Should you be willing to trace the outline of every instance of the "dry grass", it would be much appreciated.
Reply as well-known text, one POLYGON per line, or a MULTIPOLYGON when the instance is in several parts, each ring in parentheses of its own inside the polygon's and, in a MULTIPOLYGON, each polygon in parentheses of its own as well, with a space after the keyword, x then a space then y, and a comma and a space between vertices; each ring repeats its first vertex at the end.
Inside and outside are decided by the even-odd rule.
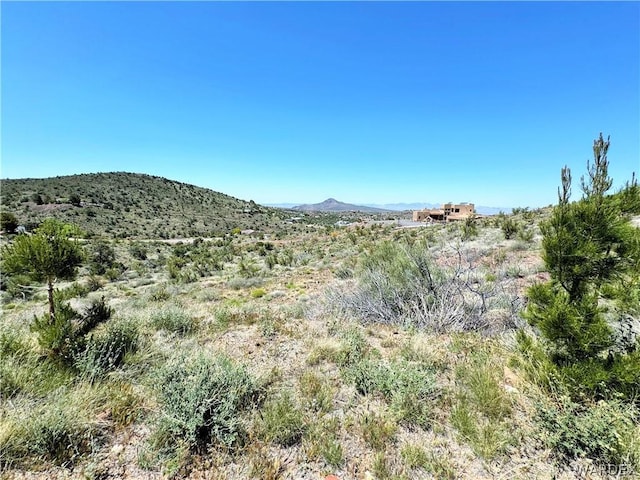
MULTIPOLYGON (((136 322, 141 339, 137 352, 126 356, 122 365, 90 387, 76 380, 73 372, 56 373, 55 385, 33 382, 42 378, 42 366, 33 361, 39 354, 32 334, 25 328, 34 314, 45 310, 42 294, 26 299, 4 297, 0 346, 0 361, 13 367, 0 380, 17 384, 0 402, 0 475, 4 478, 161 478, 170 474, 183 478, 278 478, 317 479, 332 472, 342 479, 399 478, 579 478, 578 463, 561 462, 536 436, 535 402, 546 398, 532 381, 508 362, 517 354, 512 337, 524 288, 541 276, 538 241, 505 240, 498 228, 480 224, 479 236, 462 243, 458 226, 405 230, 366 226, 359 229, 311 229, 271 241, 274 250, 263 251, 257 240, 239 236, 231 238, 232 254, 220 269, 201 276, 183 275, 172 280, 164 262, 175 253, 175 245, 149 242, 146 260, 134 259, 128 241, 113 244, 119 261, 134 266, 117 279, 106 280, 96 295, 104 295, 116 312, 113 321, 136 322), (387 239, 402 245, 426 245, 438 268, 465 267, 463 286, 495 292, 482 315, 491 328, 432 329, 392 322, 370 322, 363 325, 349 308, 336 310, 336 302, 357 285, 361 259, 387 239), (222 354, 259 383, 261 391, 234 419, 237 435, 227 446, 211 442, 192 448, 186 446, 163 458, 153 447, 154 426, 165 413, 154 372, 175 358, 195 352, 215 359, 222 354), (61 394, 56 385, 61 385, 70 403, 80 410, 76 427, 83 439, 72 462, 23 447, 31 437, 20 431, 18 418, 34 432, 36 414, 52 414, 61 394), (417 404, 429 407, 423 410, 409 410, 417 404), (428 378, 433 382, 428 391, 423 388, 428 378), (275 252, 278 263, 266 259, 275 252)), ((73 302, 87 304, 94 294, 73 302)), ((90 281, 84 273, 77 282, 90 281)), ((596 472, 591 478, 605 478, 596 472)))

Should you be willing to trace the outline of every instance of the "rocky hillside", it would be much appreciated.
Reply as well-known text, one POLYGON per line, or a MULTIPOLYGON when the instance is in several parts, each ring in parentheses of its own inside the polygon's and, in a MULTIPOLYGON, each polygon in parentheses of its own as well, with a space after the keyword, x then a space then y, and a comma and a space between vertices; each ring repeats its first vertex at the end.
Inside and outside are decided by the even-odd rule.
POLYGON ((131 173, 106 173, 86 174, 40 179, 2 179, 0 190, 2 209, 14 214, 21 225, 32 226, 47 217, 54 217, 77 224, 89 234, 123 238, 174 238, 217 235, 227 233, 235 229, 251 229, 261 232, 267 232, 275 230, 282 220, 290 216, 290 212, 258 205, 252 201, 240 200, 215 191, 154 176, 131 173))

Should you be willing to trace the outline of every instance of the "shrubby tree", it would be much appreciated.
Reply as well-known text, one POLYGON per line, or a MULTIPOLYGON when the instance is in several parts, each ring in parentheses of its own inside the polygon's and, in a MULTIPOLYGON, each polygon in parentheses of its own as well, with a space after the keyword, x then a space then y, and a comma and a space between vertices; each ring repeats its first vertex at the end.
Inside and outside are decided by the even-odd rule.
POLYGON ((77 194, 71 194, 69 198, 69 203, 75 206, 81 206, 81 197, 77 194))
POLYGON ((607 155, 610 142, 601 135, 593 144, 594 162, 587 164, 588 177, 581 179, 583 198, 576 202, 570 202, 571 188, 571 172, 567 166, 562 169, 558 203, 548 221, 541 223, 543 258, 551 277, 549 282, 534 285, 528 291, 529 302, 525 315, 530 323, 539 329, 546 342, 550 357, 567 379, 573 382, 580 389, 602 392, 610 388, 619 389, 630 396, 634 394, 640 380, 640 354, 635 342, 622 351, 617 344, 619 324, 640 306, 625 303, 625 312, 616 302, 615 287, 628 282, 637 283, 640 263, 640 230, 634 227, 621 211, 620 204, 606 194, 613 184, 609 176, 607 155))
POLYGON ((100 241, 93 245, 89 254, 89 268, 92 274, 97 275, 101 275, 114 266, 116 257, 114 249, 110 245, 103 241, 100 241))
POLYGON ((13 233, 18 226, 18 222, 17 218, 13 213, 2 211, 0 214, 0 229, 8 233, 13 233))
POLYGON ((79 244, 71 237, 78 234, 79 230, 73 225, 63 223, 53 219, 47 219, 36 229, 33 235, 19 235, 8 245, 2 250, 2 272, 8 274, 20 274, 29 276, 31 280, 38 282, 46 282, 48 292, 49 314, 51 323, 55 320, 54 283, 58 280, 70 280, 75 278, 78 266, 83 260, 82 250, 79 244))

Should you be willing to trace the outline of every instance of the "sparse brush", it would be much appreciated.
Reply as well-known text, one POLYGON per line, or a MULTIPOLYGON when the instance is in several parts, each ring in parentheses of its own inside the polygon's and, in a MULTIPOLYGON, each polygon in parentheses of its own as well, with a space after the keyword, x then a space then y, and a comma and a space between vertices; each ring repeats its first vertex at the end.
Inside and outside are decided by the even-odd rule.
POLYGON ((288 391, 281 391, 277 396, 266 402, 260 412, 260 419, 258 427, 264 440, 270 442, 274 442, 286 447, 293 445, 299 442, 303 434, 306 427, 304 421, 302 412, 293 399, 292 393, 288 391))
POLYGON ((331 410, 333 401, 333 388, 327 379, 314 371, 306 370, 300 378, 299 382, 300 386, 300 391, 306 403, 306 407, 317 412, 328 412, 331 410))
POLYGON ((540 427, 540 438, 561 456, 567 459, 586 457, 601 464, 623 465, 632 472, 640 473, 640 445, 638 441, 640 430, 638 423, 640 419, 640 413, 635 406, 617 401, 602 401, 589 405, 581 405, 573 402, 569 397, 561 396, 555 402, 543 401, 538 403, 536 419, 540 427))
POLYGON ((243 366, 234 363, 226 357, 210 357, 203 350, 189 356, 179 355, 171 359, 161 366, 154 376, 161 407, 157 420, 157 425, 152 437, 152 446, 162 452, 170 452, 180 445, 184 445, 191 450, 204 447, 213 443, 231 447, 238 443, 242 435, 242 412, 253 404, 260 387, 243 366))
POLYGON ((73 390, 60 390, 45 402, 35 406, 28 404, 5 413, 0 423, 0 466, 15 465, 23 465, 27 462, 35 460, 46 460, 58 465, 68 466, 74 464, 83 455, 92 451, 105 432, 105 426, 94 420, 103 392, 85 386, 81 386, 73 390))
POLYGON ((196 320, 183 308, 177 305, 170 305, 155 311, 151 313, 150 318, 151 325, 158 330, 162 330, 182 336, 194 332, 196 328, 196 320))
POLYGON ((361 415, 358 422, 362 438, 373 448, 377 450, 384 450, 389 443, 393 442, 398 428, 397 424, 388 416, 384 414, 378 414, 374 412, 368 412, 361 415))
POLYGON ((485 458, 490 459, 504 452, 509 445, 515 441, 510 420, 512 408, 511 401, 500 384, 499 374, 502 370, 500 366, 495 364, 485 352, 481 351, 473 354, 469 363, 462 365, 457 369, 456 374, 459 390, 457 402, 451 413, 451 423, 477 454, 485 458))
POLYGON ((364 360, 354 365, 346 371, 347 377, 354 383, 357 390, 364 395, 373 394, 381 395, 388 403, 396 419, 424 427, 429 427, 432 415, 431 405, 438 396, 438 390, 435 383, 435 377, 432 371, 422 365, 408 362, 396 362, 389 364, 379 360, 364 360))
POLYGON ((338 435, 340 428, 340 423, 337 418, 325 416, 310 424, 305 434, 304 449, 307 455, 311 459, 322 458, 329 465, 333 467, 340 467, 344 462, 344 450, 339 440, 338 435))
POLYGON ((410 246, 397 243, 384 242, 371 249, 370 253, 364 256, 357 274, 357 283, 353 289, 328 290, 327 301, 330 309, 345 316, 354 316, 364 322, 371 322, 419 328, 437 332, 466 331, 482 330, 489 331, 508 327, 514 322, 509 319, 517 316, 517 310, 512 311, 502 324, 495 324, 494 318, 490 314, 497 298, 503 295, 516 296, 505 283, 480 283, 474 265, 480 254, 460 249, 448 254, 450 266, 439 266, 427 246, 417 242, 410 246))
POLYGON ((90 381, 94 381, 102 377, 107 373, 117 368, 122 364, 126 354, 135 352, 138 347, 139 339, 138 326, 131 321, 120 321, 115 323, 109 323, 103 331, 94 333, 88 338, 84 350, 78 353, 73 364, 83 377, 90 381))

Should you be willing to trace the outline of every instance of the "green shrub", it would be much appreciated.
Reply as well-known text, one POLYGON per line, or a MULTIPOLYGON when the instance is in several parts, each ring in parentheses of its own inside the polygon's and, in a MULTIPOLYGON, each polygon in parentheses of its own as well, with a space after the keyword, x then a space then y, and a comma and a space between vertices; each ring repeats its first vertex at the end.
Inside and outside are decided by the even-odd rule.
POLYGON ((541 438, 561 456, 567 459, 586 457, 603 464, 624 464, 637 470, 640 465, 640 446, 637 441, 639 413, 636 407, 616 401, 600 401, 591 405, 582 405, 575 403, 568 397, 560 397, 556 403, 538 403, 536 417, 541 429, 541 438))
POLYGON ((474 215, 469 215, 465 220, 462 226, 462 240, 468 240, 474 238, 478 236, 478 229, 477 220, 474 215))
POLYGON ((91 304, 88 306, 80 317, 78 326, 75 333, 76 336, 84 336, 100 324, 105 322, 110 319, 113 313, 113 309, 106 304, 104 296, 97 300, 93 300, 91 304))
POLYGON ((369 349, 369 347, 360 329, 352 327, 343 331, 340 335, 342 340, 340 349, 339 349, 336 360, 339 366, 349 366, 361 360, 365 356, 369 349))
POLYGON ((88 263, 90 272, 95 275, 100 275, 104 274, 115 265, 115 249, 105 242, 101 241, 92 245, 89 252, 88 259, 88 263))
POLYGON ((5 211, 0 211, 0 229, 7 233, 13 233, 18 226, 19 225, 17 217, 13 213, 5 211))
POLYGON ((161 409, 157 421, 157 426, 152 437, 152 445, 162 452, 173 452, 182 447, 192 450, 205 447, 213 443, 231 447, 239 442, 243 433, 242 412, 254 404, 259 390, 257 383, 243 367, 224 357, 211 358, 203 352, 199 352, 189 357, 179 356, 171 359, 157 371, 154 377, 161 409))
POLYGON ((133 353, 137 350, 139 342, 139 334, 137 325, 129 320, 115 323, 109 323, 104 331, 91 334, 83 351, 76 355, 74 365, 86 379, 93 381, 102 377, 107 373, 119 367, 128 353, 133 353))
POLYGON ((262 288, 257 288, 259 289, 252 290, 250 294, 251 297, 254 298, 261 298, 265 296, 266 295, 266 291, 262 288))
POLYGON ((134 243, 130 245, 129 250, 130 253, 133 257, 134 258, 138 260, 146 260, 147 258, 148 252, 147 247, 139 243, 134 243))
POLYGON ((156 311, 151 314, 151 323, 154 328, 163 330, 180 335, 185 335, 193 332, 196 328, 196 320, 183 309, 177 306, 171 306, 156 311))
POLYGON ((411 363, 403 361, 387 364, 379 360, 363 360, 351 366, 347 371, 347 376, 354 384, 358 392, 364 395, 379 394, 389 403, 391 410, 397 419, 424 427, 429 426, 432 416, 432 410, 431 406, 438 394, 433 372, 421 364, 411 363))
POLYGON ((511 239, 519 232, 520 228, 517 222, 510 215, 502 217, 499 225, 504 235, 505 239, 511 239))

